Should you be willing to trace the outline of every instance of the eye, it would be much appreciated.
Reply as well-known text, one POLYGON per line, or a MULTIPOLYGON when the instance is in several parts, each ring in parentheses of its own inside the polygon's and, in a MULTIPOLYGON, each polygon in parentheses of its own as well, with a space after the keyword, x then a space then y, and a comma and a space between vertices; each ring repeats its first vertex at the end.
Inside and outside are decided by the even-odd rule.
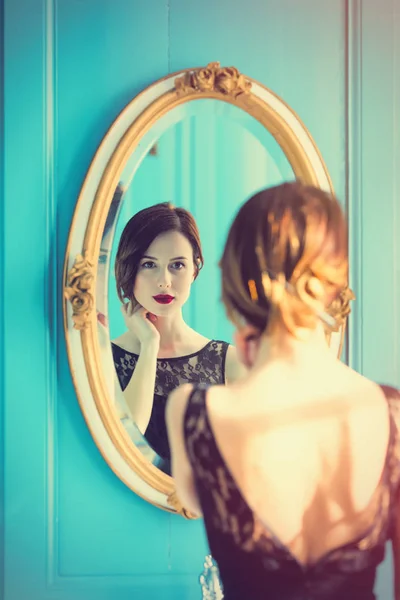
POLYGON ((152 261, 147 261, 141 264, 141 268, 147 269, 151 269, 155 267, 155 263, 152 261))
POLYGON ((184 263, 180 261, 177 261, 173 263, 172 262, 171 267, 175 270, 180 270, 186 267, 184 263))

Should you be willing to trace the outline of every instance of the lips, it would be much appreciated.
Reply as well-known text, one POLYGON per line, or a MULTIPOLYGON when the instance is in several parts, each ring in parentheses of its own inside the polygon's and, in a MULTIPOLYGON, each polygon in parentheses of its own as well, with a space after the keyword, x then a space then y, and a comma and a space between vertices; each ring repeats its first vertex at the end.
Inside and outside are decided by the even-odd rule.
POLYGON ((160 304, 167 304, 171 303, 174 299, 174 297, 169 295, 156 295, 158 296, 153 296, 154 300, 160 304))

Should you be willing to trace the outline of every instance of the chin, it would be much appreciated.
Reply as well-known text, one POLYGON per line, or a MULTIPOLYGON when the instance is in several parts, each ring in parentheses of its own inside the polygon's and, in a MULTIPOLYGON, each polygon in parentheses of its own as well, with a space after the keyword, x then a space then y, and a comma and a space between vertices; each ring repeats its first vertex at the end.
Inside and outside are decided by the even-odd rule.
POLYGON ((180 309, 182 307, 175 300, 169 304, 164 304, 166 305, 158 304, 154 299, 151 303, 152 307, 147 310, 157 316, 162 317, 168 316, 180 309))

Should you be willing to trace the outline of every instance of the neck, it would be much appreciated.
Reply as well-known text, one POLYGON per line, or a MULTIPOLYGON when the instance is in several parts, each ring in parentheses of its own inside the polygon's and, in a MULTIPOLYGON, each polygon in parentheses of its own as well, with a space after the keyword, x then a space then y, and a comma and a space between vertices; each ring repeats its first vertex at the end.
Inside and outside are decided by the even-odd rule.
POLYGON ((323 325, 319 325, 315 330, 311 331, 299 332, 302 334, 300 339, 295 337, 288 332, 283 326, 275 331, 272 335, 266 335, 261 338, 256 357, 252 366, 252 370, 260 369, 273 363, 288 367, 292 370, 305 370, 310 367, 315 373, 316 365, 330 361, 334 358, 326 341, 323 325))
POLYGON ((158 317, 156 322, 154 325, 160 333, 160 349, 164 350, 168 350, 172 349, 184 339, 190 329, 188 325, 185 322, 182 315, 182 311, 179 311, 168 317, 158 317))

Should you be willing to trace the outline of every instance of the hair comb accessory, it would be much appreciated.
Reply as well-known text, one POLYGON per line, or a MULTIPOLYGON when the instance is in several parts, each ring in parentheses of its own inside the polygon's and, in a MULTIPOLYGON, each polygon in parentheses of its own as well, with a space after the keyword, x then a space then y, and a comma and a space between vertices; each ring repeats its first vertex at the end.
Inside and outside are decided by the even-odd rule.
POLYGON ((339 329, 341 325, 343 325, 346 319, 351 312, 350 302, 356 299, 354 292, 348 286, 344 287, 328 308, 329 315, 335 320, 336 325, 335 332, 339 329))
MULTIPOLYGON (((277 304, 281 301, 283 289, 293 296, 299 296, 299 295, 295 287, 290 283, 287 280, 283 273, 276 274, 267 268, 265 257, 260 244, 258 244, 255 249, 261 272, 261 279, 265 296, 277 304)), ((316 316, 331 329, 334 329, 337 325, 336 319, 326 311, 316 311, 316 316)), ((250 285, 249 281, 249 290, 251 295, 250 285)), ((253 295, 252 300, 254 301, 253 295)))
POLYGON ((255 302, 259 301, 258 300, 258 295, 255 282, 254 280, 249 280, 248 283, 248 287, 252 301, 255 302))
MULTIPOLYGON (((255 250, 258 260, 259 266, 261 273, 261 279, 265 296, 271 299, 275 304, 279 304, 282 298, 283 292, 285 290, 290 294, 294 296, 301 297, 295 287, 290 283, 287 280, 283 272, 276 274, 267 268, 266 260, 259 240, 258 244, 256 245, 255 250)), ((317 310, 316 315, 325 325, 331 329, 335 329, 337 326, 337 322, 335 318, 326 311, 317 310)), ((316 281, 312 282, 312 286, 315 287, 316 281)), ((250 293, 251 295, 251 291, 249 287, 250 293)))

